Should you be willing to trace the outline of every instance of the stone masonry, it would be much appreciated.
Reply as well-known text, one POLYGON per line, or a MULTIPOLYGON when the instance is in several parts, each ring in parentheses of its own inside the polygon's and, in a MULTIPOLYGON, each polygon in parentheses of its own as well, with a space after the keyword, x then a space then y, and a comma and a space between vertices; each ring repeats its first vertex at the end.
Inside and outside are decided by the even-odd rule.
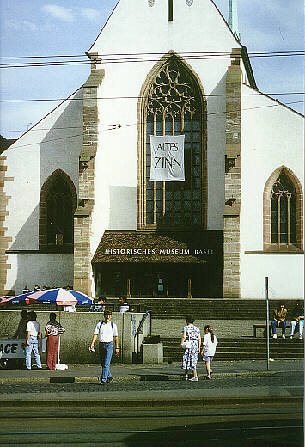
POLYGON ((95 173, 95 157, 97 149, 98 139, 98 111, 97 96, 98 88, 102 81, 104 76, 104 70, 96 68, 100 61, 97 54, 93 53, 89 55, 91 62, 91 73, 87 81, 83 86, 83 143, 79 161, 79 182, 78 205, 74 215, 74 289, 89 295, 91 294, 91 264, 92 254, 90 248, 91 217, 95 200, 95 189, 94 185, 95 173))
POLYGON ((231 65, 228 70, 226 80, 226 137, 225 160, 225 194, 224 217, 224 259, 223 282, 223 296, 226 298, 240 297, 240 215, 241 193, 241 88, 241 69, 240 64, 241 56, 241 52, 238 47, 237 49, 232 49, 231 58, 231 65))
POLYGON ((5 226, 5 221, 8 214, 7 207, 10 197, 5 194, 4 187, 6 181, 13 181, 15 178, 6 176, 7 167, 5 164, 6 158, 3 154, 0 158, 0 296, 10 294, 14 294, 14 291, 5 290, 5 286, 7 278, 7 272, 11 267, 8 263, 8 257, 6 251, 9 247, 10 242, 12 242, 12 238, 8 236, 5 236, 8 229, 5 226))

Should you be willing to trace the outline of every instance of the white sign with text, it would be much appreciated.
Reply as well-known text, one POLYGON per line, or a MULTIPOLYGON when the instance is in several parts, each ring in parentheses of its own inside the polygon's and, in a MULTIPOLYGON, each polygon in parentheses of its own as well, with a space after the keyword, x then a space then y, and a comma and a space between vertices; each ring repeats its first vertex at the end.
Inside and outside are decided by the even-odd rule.
POLYGON ((185 137, 184 135, 174 136, 156 136, 150 135, 151 158, 150 175, 150 181, 185 181, 184 158, 184 143, 185 137))

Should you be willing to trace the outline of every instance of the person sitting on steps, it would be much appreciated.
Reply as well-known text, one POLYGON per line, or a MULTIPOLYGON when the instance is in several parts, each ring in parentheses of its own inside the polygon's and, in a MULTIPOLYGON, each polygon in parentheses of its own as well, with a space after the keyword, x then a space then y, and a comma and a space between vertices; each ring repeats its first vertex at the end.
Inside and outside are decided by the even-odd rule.
POLYGON ((273 321, 271 321, 272 332, 272 336, 275 340, 277 337, 276 331, 277 327, 281 327, 282 329, 282 338, 285 339, 286 320, 287 310, 284 304, 280 304, 280 309, 274 309, 274 312, 273 321))

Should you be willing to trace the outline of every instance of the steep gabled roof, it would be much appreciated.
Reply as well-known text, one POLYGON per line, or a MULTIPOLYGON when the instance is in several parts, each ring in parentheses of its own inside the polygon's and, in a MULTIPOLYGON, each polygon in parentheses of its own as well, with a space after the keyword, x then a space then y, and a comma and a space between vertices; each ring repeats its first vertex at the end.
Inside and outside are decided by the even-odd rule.
MULTIPOLYGON (((216 4, 213 0, 200 0, 203 1, 208 1, 213 4, 218 13, 221 17, 224 23, 236 41, 237 45, 241 45, 241 42, 233 32, 230 27, 228 21, 226 21, 223 15, 216 4)), ((101 29, 100 33, 99 33, 94 41, 88 51, 89 54, 90 52, 90 51, 93 47, 101 35, 111 18, 115 10, 118 7, 119 3, 123 0, 118 0, 110 15, 101 29)))

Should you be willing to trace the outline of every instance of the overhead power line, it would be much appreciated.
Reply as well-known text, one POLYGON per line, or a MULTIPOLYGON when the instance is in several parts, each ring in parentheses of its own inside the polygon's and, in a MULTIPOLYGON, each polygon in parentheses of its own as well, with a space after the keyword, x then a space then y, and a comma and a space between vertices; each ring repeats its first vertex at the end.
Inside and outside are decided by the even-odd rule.
MULTIPOLYGON (((69 101, 83 101, 83 98, 71 98, 49 98, 15 99, 0 99, 0 104, 1 102, 10 103, 14 103, 35 102, 60 102, 68 100, 69 101)), ((98 101, 103 100, 109 100, 132 99, 139 99, 144 97, 138 96, 116 96, 112 97, 95 97, 90 98, 98 101)), ((287 96, 300 95, 304 95, 304 92, 296 92, 266 93, 262 93, 269 96, 287 96)), ((206 98, 217 97, 222 97, 226 94, 211 94, 209 95, 205 95, 206 98)), ((257 92, 252 94, 245 96, 257 96, 257 92)), ((301 102, 303 101, 298 101, 301 102)))
MULTIPOLYGON (((120 124, 121 123, 113 124, 105 124, 103 131, 112 131, 121 129, 125 127, 133 127, 143 123, 138 123, 120 124)), ((51 131, 73 129, 82 129, 82 126, 75 126, 53 127, 47 128, 41 127, 38 129, 33 128, 36 126, 35 124, 32 129, 27 130, 32 132, 35 131, 51 131)), ((28 145, 44 143, 55 141, 66 138, 70 138, 82 136, 82 134, 60 137, 43 141, 39 141, 35 143, 31 143, 23 145, 17 146, 18 147, 28 146, 28 145)), ((277 107, 283 105, 279 103, 263 106, 257 106, 242 108, 241 111, 245 111, 257 109, 272 108, 277 107)), ((208 112, 206 116, 222 116, 228 113, 225 111, 219 111, 215 112, 208 112)), ((288 105, 299 103, 303 103, 305 101, 292 101, 285 104, 288 105)), ((21 132, 23 131, 11 130, 7 130, 7 132, 21 132)))
MULTIPOLYGON (((21 64, 0 63, 0 68, 4 69, 36 67, 58 66, 62 66, 74 64, 90 64, 93 62, 87 58, 85 59, 78 59, 86 55, 64 55, 60 56, 37 56, 11 57, 7 58, 2 56, 1 59, 25 60, 29 59, 33 61, 21 64), (63 59, 65 60, 47 61, 36 62, 37 59, 63 59)), ((164 53, 116 53, 111 54, 98 55, 101 65, 109 64, 156 62, 160 60, 164 53)), ((216 58, 229 58, 232 52, 180 52, 182 53, 176 53, 186 60, 204 60, 216 58)), ((290 50, 288 51, 262 52, 252 52, 248 53, 249 58, 263 58, 286 57, 304 56, 304 51, 298 50, 290 50)))

